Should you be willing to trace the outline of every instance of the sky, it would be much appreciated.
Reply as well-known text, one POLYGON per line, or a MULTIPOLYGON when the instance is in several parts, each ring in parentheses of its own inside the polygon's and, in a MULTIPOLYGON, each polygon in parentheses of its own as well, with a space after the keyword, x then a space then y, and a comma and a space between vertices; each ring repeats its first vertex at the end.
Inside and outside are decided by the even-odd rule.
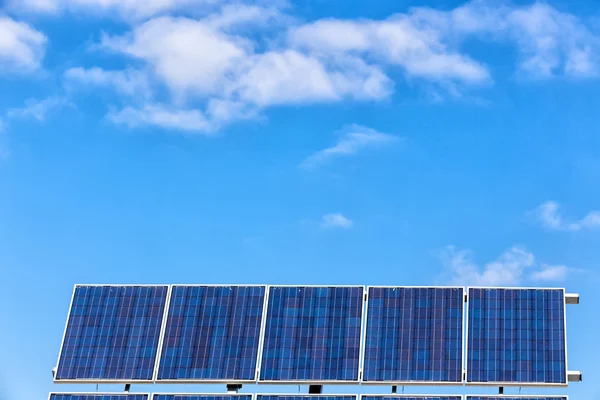
MULTIPOLYGON (((595 0, 542 2, 382 0, 376 2, 317 0, 294 1, 150 0, 0 0, 0 321, 0 398, 26 400, 45 397, 53 390, 96 390, 93 386, 56 386, 51 383, 74 283, 207 283, 526 286, 561 287, 581 295, 581 304, 567 306, 568 370, 582 370, 585 381, 560 390, 523 389, 523 393, 569 394, 571 399, 600 400, 598 357, 600 256, 600 8, 595 0)), ((494 388, 406 388, 406 393, 494 393, 494 388)), ((326 387, 327 392, 388 392, 389 388, 326 387)), ((170 388, 171 390, 222 391, 222 387, 170 388)), ((155 390, 133 385, 133 391, 155 390)), ((248 385, 243 391, 263 391, 248 385)))

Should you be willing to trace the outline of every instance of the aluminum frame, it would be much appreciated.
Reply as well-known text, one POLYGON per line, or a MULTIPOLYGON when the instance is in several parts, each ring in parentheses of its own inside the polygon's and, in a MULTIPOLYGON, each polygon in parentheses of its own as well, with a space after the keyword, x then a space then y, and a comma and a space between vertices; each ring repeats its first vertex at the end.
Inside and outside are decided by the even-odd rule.
POLYGON ((251 393, 185 393, 163 392, 154 392, 148 400, 154 400, 156 396, 172 396, 170 395, 177 396, 220 396, 233 397, 250 396, 251 400, 254 400, 255 395, 251 393))
POLYGON ((256 383, 259 384, 275 384, 288 385, 292 384, 299 385, 305 384, 310 385, 347 385, 360 384, 362 370, 360 364, 361 344, 363 339, 364 333, 363 331, 365 319, 365 303, 366 285, 269 285, 267 292, 268 293, 266 306, 265 319, 265 328, 262 332, 260 354, 260 362, 257 371, 258 377, 256 383), (260 373, 262 366, 262 358, 264 347, 264 339, 266 328, 266 317, 269 311, 269 297, 271 288, 295 288, 362 288, 362 297, 361 322, 359 344, 359 357, 357 371, 358 372, 356 380, 341 381, 337 380, 260 380, 260 373))
POLYGON ((407 394, 361 394, 359 400, 364 400, 364 397, 374 396, 377 397, 387 397, 398 398, 400 399, 413 397, 414 398, 419 398, 423 399, 439 397, 447 397, 454 398, 454 400, 466 400, 463 394, 407 394))
POLYGON ((568 387, 568 373, 567 346, 566 305, 566 289, 564 288, 515 287, 503 287, 481 286, 467 286, 466 289, 467 298, 466 307, 466 332, 465 355, 465 361, 464 382, 466 386, 483 386, 524 387, 568 387), (469 323, 469 304, 470 298, 469 293, 469 289, 491 289, 514 290, 561 290, 563 294, 564 329, 565 335, 564 341, 565 353, 565 383, 523 382, 468 382, 468 362, 469 338, 468 333, 469 323))
POLYGON ((128 398, 126 396, 144 395, 147 396, 148 400, 151 400, 151 394, 143 392, 137 393, 139 392, 79 392, 50 392, 48 396, 48 400, 50 400, 52 395, 71 395, 94 396, 123 396, 124 400, 128 398))
MULTIPOLYGON (((58 384, 126 384, 130 383, 141 384, 153 384, 154 371, 152 380, 130 379, 86 379, 56 379, 64 345, 69 318, 71 314, 75 293, 78 287, 167 287, 167 292, 165 300, 165 311, 167 308, 167 302, 169 299, 171 285, 165 284, 75 284, 73 290, 65 325, 57 362, 55 367, 56 372, 53 378, 53 383, 58 384)), ((159 334, 159 342, 156 346, 160 346, 160 340, 163 327, 161 323, 161 331, 159 334)), ((157 348, 157 355, 160 349, 161 348, 157 348)), ((154 367, 156 369, 156 358, 154 367)))
MULTIPOLYGON (((153 382, 168 384, 174 383, 189 384, 201 383, 208 384, 251 384, 256 382, 258 378, 258 373, 259 363, 261 356, 261 337, 264 327, 266 312, 268 285, 264 284, 253 284, 243 285, 237 284, 233 285, 215 284, 193 284, 189 285, 183 284, 174 284, 170 286, 168 303, 166 309, 166 316, 164 320, 163 332, 162 332, 159 350, 157 353, 156 367, 153 376, 153 382), (158 374, 160 367, 160 360, 164 346, 166 330, 166 325, 168 317, 168 312, 171 299, 172 289, 175 287, 265 287, 263 299, 263 313, 261 317, 261 325, 259 329, 259 338, 257 354, 257 359, 255 367, 255 378, 252 380, 239 380, 217 379, 158 379, 158 374)), ((206 394, 210 396, 215 394, 206 394)))
POLYGON ((466 330, 464 325, 465 317, 465 307, 464 296, 466 292, 464 286, 412 286, 375 285, 367 287, 366 309, 365 313, 364 322, 368 329, 367 323, 368 319, 369 291, 372 288, 387 288, 392 289, 396 288, 401 289, 409 288, 416 289, 462 289, 462 296, 461 300, 462 304, 462 318, 463 322, 461 326, 462 335, 461 336, 461 342, 462 346, 461 351, 461 380, 458 382, 432 381, 364 381, 364 365, 366 349, 366 329, 364 335, 364 342, 361 353, 362 359, 361 371, 363 372, 360 383, 369 386, 387 386, 391 385, 398 386, 462 386, 464 383, 463 374, 464 376, 466 358, 464 350, 466 346, 465 341, 466 330))

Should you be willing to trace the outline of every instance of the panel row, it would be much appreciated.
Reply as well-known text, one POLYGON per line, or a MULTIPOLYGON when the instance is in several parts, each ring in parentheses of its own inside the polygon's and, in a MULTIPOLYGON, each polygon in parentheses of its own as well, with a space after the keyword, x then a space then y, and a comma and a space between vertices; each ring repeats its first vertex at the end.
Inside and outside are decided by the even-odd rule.
POLYGON ((568 400, 568 396, 531 396, 527 395, 509 396, 467 395, 463 397, 462 395, 342 395, 308 394, 258 394, 254 395, 250 394, 168 394, 156 393, 152 395, 148 394, 142 394, 86 393, 51 393, 48 400, 162 400, 360 400, 464 400, 495 400, 499 399, 508 400, 568 400))
POLYGON ((465 289, 458 287, 369 287, 366 294, 363 286, 181 286, 77 286, 74 291, 55 375, 55 382, 148 382, 301 383, 387 383, 403 385, 412 383, 463 384, 465 368, 467 384, 523 384, 567 385, 565 305, 564 289, 469 288, 467 299, 466 353, 464 349, 465 289))

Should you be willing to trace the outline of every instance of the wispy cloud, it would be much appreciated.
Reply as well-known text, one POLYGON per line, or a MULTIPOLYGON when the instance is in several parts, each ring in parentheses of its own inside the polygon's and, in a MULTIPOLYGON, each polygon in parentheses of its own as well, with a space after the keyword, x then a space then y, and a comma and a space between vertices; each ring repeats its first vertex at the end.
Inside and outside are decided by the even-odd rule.
POLYGON ((452 284, 463 285, 502 286, 513 286, 528 282, 542 283, 565 280, 569 272, 576 270, 562 265, 538 264, 533 254, 525 248, 518 246, 514 246, 504 252, 496 259, 481 265, 475 262, 473 253, 469 250, 460 250, 453 246, 448 246, 438 253, 446 269, 445 275, 450 276, 449 280, 452 284))
POLYGON ((31 99, 27 100, 24 107, 9 109, 6 114, 8 118, 33 118, 41 122, 45 121, 49 113, 56 111, 68 106, 73 107, 72 103, 64 97, 56 96, 51 96, 43 100, 31 99))
POLYGON ((73 88, 78 87, 107 88, 111 88, 122 94, 129 96, 144 97, 148 97, 151 91, 151 86, 147 74, 141 71, 132 69, 120 70, 106 70, 98 67, 88 68, 77 67, 66 70, 63 75, 68 87, 73 88))
POLYGON ((319 151, 306 158, 300 165, 301 168, 312 169, 328 162, 335 158, 356 155, 361 151, 368 148, 376 148, 389 145, 401 139, 394 135, 379 132, 370 128, 358 125, 351 125, 344 128, 341 132, 341 136, 336 144, 328 148, 319 151))
POLYGON ((578 231, 584 229, 600 228, 600 211, 594 210, 590 211, 581 219, 573 221, 566 220, 560 213, 560 204, 554 201, 546 201, 535 210, 532 213, 543 226, 549 229, 569 231, 578 231))
POLYGON ((177 109, 161 105, 147 105, 140 108, 127 107, 122 110, 110 112, 107 117, 112 122, 118 125, 123 125, 130 128, 154 126, 166 129, 206 135, 211 135, 214 131, 210 122, 201 111, 192 109, 186 110, 177 109))
POLYGON ((353 226, 354 222, 340 213, 331 213, 329 214, 325 214, 322 218, 321 227, 325 229, 349 229, 353 226))
POLYGON ((29 72, 38 69, 44 56, 47 40, 46 36, 29 25, 25 23, 14 20, 9 17, 0 14, 0 71, 29 72))

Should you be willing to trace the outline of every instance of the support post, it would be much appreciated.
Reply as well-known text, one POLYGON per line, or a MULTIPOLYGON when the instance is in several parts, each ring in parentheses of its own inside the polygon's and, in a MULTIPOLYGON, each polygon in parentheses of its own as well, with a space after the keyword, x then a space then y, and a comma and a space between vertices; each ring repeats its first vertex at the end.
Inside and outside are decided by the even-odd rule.
POLYGON ((234 394, 238 393, 242 386, 241 384, 227 384, 226 389, 228 394, 234 394))
POLYGON ((504 393, 504 387, 499 387, 499 395, 503 395, 504 393))
POLYGON ((130 391, 131 384, 125 384, 124 392, 125 391, 127 393, 131 392, 130 391))

